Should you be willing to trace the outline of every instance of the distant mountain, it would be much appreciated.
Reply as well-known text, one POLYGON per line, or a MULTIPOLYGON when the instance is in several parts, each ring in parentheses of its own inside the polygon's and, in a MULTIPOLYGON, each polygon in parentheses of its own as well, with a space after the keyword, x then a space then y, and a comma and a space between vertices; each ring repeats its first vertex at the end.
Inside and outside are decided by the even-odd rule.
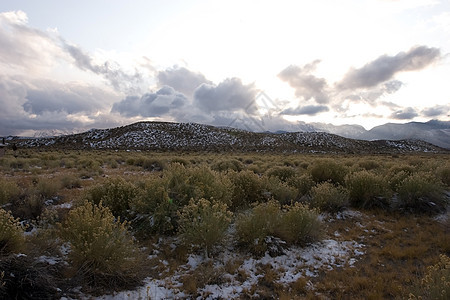
MULTIPOLYGON (((364 135, 368 131, 363 127, 359 125, 336 125, 320 123, 311 123, 310 125, 314 126, 315 130, 339 135, 345 137, 356 139, 364 139, 364 135)), ((384 138, 379 138, 382 139, 384 138)))
POLYGON ((363 127, 359 125, 341 125, 337 126, 332 124, 318 123, 310 123, 307 130, 302 130, 305 126, 303 122, 300 123, 298 127, 299 131, 316 132, 325 132, 334 134, 353 139, 372 140, 403 140, 408 139, 425 141, 443 148, 450 149, 450 121, 445 121, 432 120, 424 123, 420 122, 413 122, 402 124, 389 123, 375 127, 370 130, 367 130, 363 127))
POLYGON ((307 153, 390 153, 429 152, 445 152, 445 150, 423 141, 409 140, 390 141, 386 140, 369 141, 346 138, 333 134, 322 132, 306 132, 260 133, 231 128, 226 128, 190 123, 143 122, 139 122, 130 125, 108 129, 95 129, 82 133, 54 137, 23 139, 17 141, 17 147, 31 147, 65 149, 108 149, 170 151, 212 151, 216 152, 233 151, 241 151, 307 153))
POLYGON ((38 138, 53 137, 63 135, 68 135, 76 133, 77 132, 66 130, 58 130, 54 129, 52 130, 42 131, 36 132, 33 136, 34 138, 38 138))
POLYGON ((445 148, 450 149, 450 122, 446 122, 434 120, 425 123, 413 122, 402 124, 394 124, 390 123, 375 127, 360 137, 368 140, 383 139, 389 139, 393 140, 404 139, 416 139, 425 141, 439 146, 445 148))

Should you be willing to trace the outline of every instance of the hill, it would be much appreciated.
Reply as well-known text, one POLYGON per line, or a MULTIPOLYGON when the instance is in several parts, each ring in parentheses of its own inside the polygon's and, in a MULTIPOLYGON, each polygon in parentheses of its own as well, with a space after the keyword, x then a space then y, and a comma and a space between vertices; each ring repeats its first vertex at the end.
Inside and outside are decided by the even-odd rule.
POLYGON ((144 122, 139 122, 130 125, 108 129, 93 129, 83 133, 51 137, 14 140, 17 146, 27 148, 32 147, 66 149, 97 149, 130 150, 175 151, 213 151, 218 152, 231 151, 282 152, 319 153, 392 153, 425 152, 446 152, 447 150, 419 140, 399 140, 395 141, 383 140, 371 141, 352 139, 324 132, 307 132, 257 133, 228 127, 224 128, 192 123, 144 122))

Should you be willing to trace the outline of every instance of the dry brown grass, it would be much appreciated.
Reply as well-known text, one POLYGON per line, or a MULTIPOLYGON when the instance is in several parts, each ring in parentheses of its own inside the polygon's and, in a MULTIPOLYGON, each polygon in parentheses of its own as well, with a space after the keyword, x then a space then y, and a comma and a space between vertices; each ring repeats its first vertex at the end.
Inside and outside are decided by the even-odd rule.
POLYGON ((448 252, 449 237, 442 226, 430 217, 420 216, 387 214, 383 212, 374 212, 357 219, 338 220, 328 223, 327 233, 337 232, 341 235, 337 239, 350 240, 359 240, 366 245, 365 254, 354 266, 336 269, 328 272, 324 272, 317 278, 311 278, 314 288, 307 296, 314 297, 318 295, 325 298, 340 299, 399 299, 407 297, 414 283, 424 272, 427 266, 434 264, 439 260, 439 254, 448 252))
POLYGON ((208 295, 199 295, 198 290, 206 286, 206 285, 219 284, 223 283, 225 281, 224 274, 225 276, 224 269, 215 267, 212 260, 208 260, 200 265, 194 270, 188 271, 181 277, 181 281, 183 285, 183 290, 191 296, 195 297, 199 296, 203 298, 208 295))

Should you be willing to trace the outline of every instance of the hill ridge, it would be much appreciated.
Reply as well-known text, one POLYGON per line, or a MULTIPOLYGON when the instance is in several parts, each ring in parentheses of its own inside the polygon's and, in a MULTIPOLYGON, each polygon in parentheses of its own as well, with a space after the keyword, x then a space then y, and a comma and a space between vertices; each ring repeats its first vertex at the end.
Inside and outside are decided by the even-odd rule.
POLYGON ((398 140, 394 141, 384 140, 369 141, 348 138, 325 132, 284 132, 280 133, 260 132, 255 132, 228 127, 218 127, 195 123, 186 123, 142 121, 127 125, 106 129, 94 129, 81 133, 53 137, 16 140, 18 147, 30 147, 76 149, 144 150, 161 151, 239 151, 321 153, 393 153, 416 152, 449 152, 447 150, 423 141, 415 140, 398 140))

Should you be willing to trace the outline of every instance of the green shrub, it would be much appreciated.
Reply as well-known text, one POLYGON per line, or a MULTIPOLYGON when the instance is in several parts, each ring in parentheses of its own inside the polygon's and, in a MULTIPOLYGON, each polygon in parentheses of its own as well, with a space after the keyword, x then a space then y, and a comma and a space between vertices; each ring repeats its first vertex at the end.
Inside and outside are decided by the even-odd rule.
POLYGON ((170 160, 172 161, 169 162, 173 163, 177 163, 185 166, 189 165, 189 162, 185 159, 178 157, 176 157, 170 160))
POLYGON ((311 197, 310 204, 313 208, 317 208, 322 211, 325 211, 333 213, 337 212, 341 210, 348 205, 349 196, 347 192, 341 187, 337 187, 330 183, 324 182, 312 188, 310 193, 311 197))
POLYGON ((24 247, 24 241, 23 228, 20 224, 19 220, 14 218, 10 213, 1 208, 0 209, 0 255, 7 255, 11 253, 16 253, 21 251, 24 247))
POLYGON ((396 192, 400 183, 409 176, 417 171, 415 168, 409 165, 399 164, 394 164, 388 171, 386 175, 386 179, 389 183, 390 186, 392 190, 396 192))
POLYGON ((167 179, 158 176, 154 176, 149 180, 147 180, 144 187, 131 204, 133 211, 135 215, 132 222, 132 227, 139 233, 145 236, 152 233, 171 234, 175 233, 178 227, 178 220, 177 211, 179 207, 173 200, 169 198, 167 186, 167 179))
POLYGON ((231 203, 232 189, 232 185, 227 176, 213 171, 208 166, 203 166, 188 168, 182 165, 175 163, 176 164, 171 164, 167 171, 164 172, 164 176, 167 180, 167 186, 170 199, 179 206, 181 207, 188 204, 191 199, 197 199, 204 198, 209 200, 213 199, 224 203, 228 205, 231 203))
POLYGON ((60 166, 64 168, 69 169, 74 168, 76 165, 76 163, 74 159, 70 159, 66 158, 64 159, 62 159, 60 163, 60 166))
POLYGON ((262 255, 267 251, 269 246, 267 237, 271 237, 280 238, 290 244, 305 245, 305 244, 316 240, 320 237, 321 229, 321 225, 318 216, 318 211, 300 203, 283 206, 283 211, 277 201, 271 200, 271 201, 257 205, 249 212, 240 214, 236 221, 236 232, 238 243, 243 246, 255 255, 262 255))
POLYGON ((18 186, 15 182, 7 180, 0 178, 0 205, 4 205, 4 204, 12 202, 18 198, 20 194, 20 190, 18 186))
POLYGON ((361 171, 350 174, 346 177, 346 186, 349 192, 349 199, 352 206, 359 208, 388 207, 390 204, 390 198, 392 194, 389 188, 387 181, 382 177, 367 171, 361 171))
POLYGON ((216 170, 214 171, 222 172, 231 170, 239 172, 239 171, 243 170, 244 166, 243 165, 240 161, 233 159, 229 160, 222 160, 212 165, 211 169, 216 170))
POLYGON ((436 264, 427 268, 427 272, 424 277, 412 288, 413 292, 414 293, 410 293, 409 298, 411 300, 424 299, 440 299, 445 300, 450 298, 450 258, 445 255, 440 255, 440 261, 436 264))
POLYGON ((117 161, 115 160, 109 160, 108 163, 109 166, 114 169, 118 168, 119 165, 117 161))
POLYGON ((17 169, 26 170, 29 168, 29 164, 27 160, 26 159, 22 159, 17 158, 10 160, 10 163, 9 168, 12 169, 17 169))
POLYGON ((262 203, 256 206, 249 212, 240 214, 236 221, 236 234, 238 243, 253 254, 259 256, 264 254, 267 250, 268 246, 265 238, 268 236, 276 236, 276 231, 280 223, 281 214, 279 202, 274 201, 270 201, 266 203, 262 203))
POLYGON ((69 213, 66 220, 60 227, 60 235, 63 241, 70 244, 69 258, 71 262, 71 266, 77 271, 76 276, 80 276, 82 281, 88 286, 95 287, 106 287, 110 290, 126 287, 136 284, 142 279, 142 272, 140 272, 140 267, 142 262, 132 236, 128 232, 126 222, 115 221, 115 217, 108 208, 103 206, 102 203, 98 205, 85 201, 83 205, 73 209, 69 213))
POLYGON ((83 170, 88 171, 94 173, 101 174, 102 172, 100 163, 93 159, 83 158, 78 161, 77 166, 78 170, 83 170))
POLYGON ((448 187, 450 187, 450 164, 445 164, 438 168, 436 171, 438 177, 441 181, 444 184, 448 187))
POLYGON ((267 192, 266 196, 268 199, 272 198, 276 200, 282 204, 289 204, 296 200, 298 193, 297 189, 293 187, 282 181, 276 177, 264 177, 263 179, 267 192))
POLYGON ((360 162, 359 163, 359 167, 368 171, 379 168, 380 166, 381 165, 377 162, 373 160, 365 160, 360 162))
POLYGON ((270 169, 266 171, 266 175, 270 177, 275 177, 284 182, 286 182, 296 175, 296 174, 295 170, 291 167, 282 167, 279 166, 271 168, 270 169))
POLYGON ((165 164, 163 161, 155 159, 144 159, 142 163, 142 167, 146 170, 151 171, 161 171, 165 168, 165 164))
POLYGON ((412 174, 405 171, 404 172, 403 170, 393 174, 390 174, 386 177, 390 187, 393 191, 397 192, 400 185, 405 179, 411 175, 412 174))
POLYGON ((244 160, 243 163, 247 165, 253 164, 253 159, 248 158, 244 160))
POLYGON ((189 170, 183 165, 176 163, 172 163, 167 169, 163 171, 163 175, 167 180, 167 186, 169 194, 170 199, 178 205, 183 206, 188 204, 189 200, 195 196, 195 187, 189 183, 189 176, 190 178, 189 170))
POLYGON ((347 173, 347 170, 345 166, 341 165, 330 159, 325 159, 314 163, 310 170, 310 173, 314 181, 317 183, 328 181, 332 182, 334 184, 343 184, 345 177, 347 173))
POLYGON ((86 198, 93 203, 98 205, 101 202, 110 209, 115 216, 127 217, 131 202, 137 194, 137 188, 130 182, 126 181, 120 177, 109 179, 104 183, 95 185, 88 189, 86 193, 86 198))
POLYGON ((131 157, 132 158, 127 158, 126 160, 126 164, 130 166, 136 165, 135 164, 135 158, 131 157))
POLYGON ((398 194, 399 204, 401 208, 417 212, 439 212, 445 210, 446 202, 443 193, 443 187, 438 179, 430 173, 424 172, 419 172, 409 176, 401 182, 398 188, 398 194))
POLYGON ((22 197, 17 201, 13 203, 12 210, 13 215, 22 219, 29 220, 36 220, 41 214, 44 210, 46 205, 45 204, 45 198, 38 194, 32 191, 22 197))
POLYGON ((63 175, 60 180, 61 184, 62 187, 68 189, 81 188, 81 179, 73 175, 63 175))
POLYGON ((35 187, 36 191, 37 194, 42 197, 46 199, 52 198, 52 197, 56 196, 60 189, 60 183, 57 181, 53 179, 47 178, 39 178, 35 187))
POLYGON ((311 175, 307 174, 304 174, 300 176, 291 177, 287 182, 288 185, 294 187, 297 191, 297 197, 295 198, 299 199, 303 196, 308 194, 313 186, 315 185, 311 175))
POLYGON ((207 258, 213 246, 221 241, 231 221, 232 213, 227 210, 227 205, 216 201, 211 202, 203 198, 198 200, 191 200, 188 205, 184 207, 179 213, 179 233, 183 241, 187 244, 191 244, 204 250, 207 258))
POLYGON ((256 203, 264 201, 264 190, 263 183, 260 177, 256 174, 249 170, 245 170, 240 172, 229 172, 227 175, 231 181, 233 185, 233 189, 231 205, 231 209, 235 211, 240 208, 244 208, 249 207, 252 203, 256 203))
POLYGON ((321 232, 321 224, 318 218, 318 210, 310 209, 309 206, 297 202, 290 206, 284 206, 285 212, 283 212, 279 225, 277 229, 279 237, 291 244, 304 245, 319 239, 321 232))
POLYGON ((389 170, 389 172, 390 174, 395 173, 402 171, 404 171, 409 174, 411 174, 415 172, 415 168, 413 166, 409 165, 402 164, 398 163, 399 164, 394 164, 389 170))
POLYGON ((232 190, 232 184, 228 177, 224 174, 219 173, 210 169, 209 167, 205 166, 199 166, 201 167, 189 168, 189 177, 188 181, 189 185, 194 186, 194 194, 192 198, 196 199, 204 198, 208 200, 215 200, 222 203, 229 205, 231 204, 232 190))

